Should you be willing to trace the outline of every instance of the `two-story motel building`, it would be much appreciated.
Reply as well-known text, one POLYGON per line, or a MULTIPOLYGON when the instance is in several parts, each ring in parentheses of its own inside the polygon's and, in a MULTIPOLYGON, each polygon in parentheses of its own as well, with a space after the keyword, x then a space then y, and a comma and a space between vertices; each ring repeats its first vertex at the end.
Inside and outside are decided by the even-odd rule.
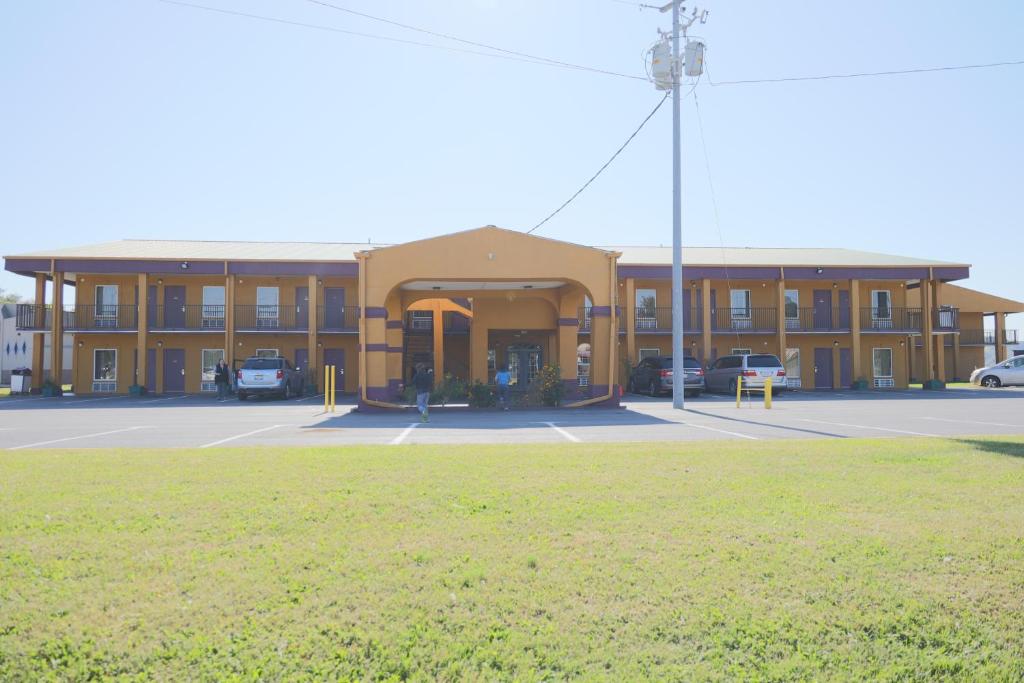
MULTIPOLYGON (((337 386, 369 405, 392 406, 418 361, 467 380, 492 381, 496 367, 507 364, 521 387, 545 364, 557 365, 573 404, 614 402, 627 367, 646 356, 671 353, 671 249, 660 247, 587 247, 489 226, 399 245, 129 240, 6 257, 5 269, 35 279, 35 304, 19 306, 17 328, 36 334, 33 383, 43 383, 43 335, 74 334, 73 385, 76 393, 126 393, 134 384, 156 393, 212 391, 212 368, 222 356, 234 365, 252 355, 282 355, 306 372, 311 385, 322 385, 322 367, 338 368, 337 386), (74 304, 63 302, 64 287, 46 287, 48 281, 74 287, 74 304)), ((784 357, 791 387, 837 389, 864 380, 872 388, 905 388, 910 381, 961 379, 983 363, 986 344, 1001 358, 1017 333, 1005 329, 1005 314, 1024 311, 1023 304, 948 284, 969 277, 969 265, 838 249, 686 248, 683 255, 685 344, 690 354, 706 363, 730 353, 769 352, 784 357), (984 333, 984 315, 995 316, 995 334, 984 333)), ((50 346, 50 371, 59 373, 68 363, 59 344, 50 346)))

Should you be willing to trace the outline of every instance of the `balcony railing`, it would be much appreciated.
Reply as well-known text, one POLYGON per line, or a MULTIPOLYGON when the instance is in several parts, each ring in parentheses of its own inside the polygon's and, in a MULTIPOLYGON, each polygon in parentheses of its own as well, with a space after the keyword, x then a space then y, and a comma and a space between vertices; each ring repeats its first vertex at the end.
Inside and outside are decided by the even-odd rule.
MULTIPOLYGON (((637 334, 672 333, 672 308, 657 307, 659 308, 637 308, 634 312, 634 329, 637 334)), ((683 317, 684 333, 695 333, 701 331, 703 312, 697 307, 683 310, 683 317)))
POLYGON ((293 331, 305 331, 309 329, 309 310, 293 305, 286 306, 272 305, 235 305, 235 330, 240 331, 258 332, 293 331))
POLYGON ((851 326, 851 319, 850 308, 801 308, 794 310, 787 310, 785 320, 785 329, 790 332, 825 332, 848 331, 851 326))
POLYGON ((189 305, 169 306, 158 305, 149 307, 147 314, 147 323, 150 330, 161 331, 223 331, 225 327, 225 305, 189 304, 189 305))
POLYGON ((861 332, 922 332, 922 308, 901 308, 889 307, 887 308, 862 308, 860 314, 861 332))
MULTIPOLYGON (((969 329, 960 331, 960 342, 961 346, 995 345, 997 340, 995 330, 969 329)), ((1019 337, 1018 330, 1010 330, 1004 330, 1004 344, 1017 344, 1019 337)))
MULTIPOLYGON (((578 310, 579 331, 582 333, 589 333, 591 330, 592 318, 591 307, 583 307, 578 310)), ((626 315, 618 315, 618 329, 619 333, 625 333, 626 329, 626 315)))
POLYGON ((62 324, 65 331, 124 331, 137 329, 137 305, 100 305, 71 305, 65 306, 62 315, 62 324))
POLYGON ((52 325, 52 307, 48 306, 32 304, 18 304, 16 308, 16 329, 26 331, 46 331, 50 329, 52 325))
POLYGON ((359 307, 332 307, 318 306, 317 311, 317 323, 319 331, 334 332, 346 331, 353 332, 358 330, 359 311, 359 307))
POLYGON ((951 308, 943 308, 932 311, 933 317, 932 323, 934 331, 954 331, 959 329, 959 309, 951 308))
MULTIPOLYGON (((453 311, 442 311, 443 329, 444 334, 468 334, 471 321, 468 317, 453 311)), ((406 324, 405 329, 407 333, 432 333, 434 328, 433 319, 433 314, 426 315, 421 312, 411 312, 406 313, 406 324)))
POLYGON ((777 309, 770 307, 748 308, 717 308, 713 313, 713 331, 724 332, 771 333, 776 331, 777 309))

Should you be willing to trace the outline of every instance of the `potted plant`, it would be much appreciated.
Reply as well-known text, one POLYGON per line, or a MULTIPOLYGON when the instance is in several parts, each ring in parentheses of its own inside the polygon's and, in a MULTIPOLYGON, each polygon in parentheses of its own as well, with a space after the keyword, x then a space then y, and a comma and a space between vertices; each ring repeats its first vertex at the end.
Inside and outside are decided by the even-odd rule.
POLYGON ((45 397, 54 397, 61 396, 63 392, 62 386, 50 378, 47 378, 43 383, 41 389, 41 395, 45 397))
POLYGON ((145 394, 147 390, 144 386, 136 383, 131 385, 128 390, 129 396, 141 396, 145 394))

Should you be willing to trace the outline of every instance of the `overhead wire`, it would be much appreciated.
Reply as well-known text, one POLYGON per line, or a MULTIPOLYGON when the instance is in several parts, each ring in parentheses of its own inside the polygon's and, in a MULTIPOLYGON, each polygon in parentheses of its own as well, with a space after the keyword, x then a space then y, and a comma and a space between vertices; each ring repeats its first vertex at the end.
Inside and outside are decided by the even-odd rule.
POLYGON ((638 80, 647 81, 646 77, 607 70, 535 55, 467 39, 451 34, 432 30, 408 24, 353 9, 322 0, 305 0, 311 4, 333 9, 341 12, 401 28, 452 41, 509 55, 574 69, 638 80))
POLYGON ((711 87, 721 86, 772 83, 830 80, 888 76, 981 69, 1024 65, 1024 60, 1005 61, 974 64, 892 70, 869 72, 859 72, 843 74, 834 74, 756 79, 750 79, 714 82, 709 76, 708 82, 711 87))

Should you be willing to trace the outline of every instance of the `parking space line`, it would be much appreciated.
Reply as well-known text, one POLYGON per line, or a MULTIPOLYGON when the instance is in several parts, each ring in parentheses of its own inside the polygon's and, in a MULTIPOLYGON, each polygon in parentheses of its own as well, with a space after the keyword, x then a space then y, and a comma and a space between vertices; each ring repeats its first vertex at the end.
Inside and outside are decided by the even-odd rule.
POLYGON ((323 398, 323 394, 316 394, 318 395, 314 395, 295 399, 295 402, 300 402, 312 399, 319 398, 323 398))
POLYGON ((6 450, 13 451, 39 446, 48 445, 80 439, 103 436, 131 431, 148 428, 147 426, 134 426, 128 428, 113 430, 97 433, 88 434, 32 443, 9 448, 6 450))
POLYGON ((390 445, 400 445, 404 440, 420 423, 410 423, 403 431, 390 442, 390 445))
POLYGON ((542 422, 558 433, 570 442, 579 443, 581 442, 581 439, 577 437, 565 430, 559 427, 552 422, 542 422))
POLYGON ((1016 428, 1024 430, 1024 425, 1020 424, 1015 424, 992 422, 982 421, 962 420, 942 418, 933 417, 927 416, 929 417, 919 417, 919 419, 954 423, 969 424, 992 426, 998 426, 1016 428))
POLYGON ((678 422, 677 424, 715 432, 750 440, 760 440, 760 437, 740 433, 702 425, 686 422, 678 422))
POLYGON ((179 396, 174 396, 155 399, 152 399, 141 401, 141 403, 148 403, 165 401, 174 400, 180 399, 186 397, 183 395, 179 396))
POLYGON ((255 430, 216 441, 199 446, 199 448, 208 448, 249 436, 265 432, 284 426, 285 425, 271 425, 271 426, 255 430))
POLYGON ((875 430, 895 433, 899 433, 918 436, 931 437, 938 437, 939 435, 906 430, 888 428, 865 425, 861 425, 845 423, 808 419, 797 419, 800 421, 805 422, 848 427, 853 428, 875 430))
POLYGON ((73 401, 69 402, 68 405, 76 405, 82 403, 90 402, 111 400, 119 398, 126 398, 125 396, 118 395, 114 396, 109 396, 96 398, 84 399, 78 399, 76 396, 73 401))

